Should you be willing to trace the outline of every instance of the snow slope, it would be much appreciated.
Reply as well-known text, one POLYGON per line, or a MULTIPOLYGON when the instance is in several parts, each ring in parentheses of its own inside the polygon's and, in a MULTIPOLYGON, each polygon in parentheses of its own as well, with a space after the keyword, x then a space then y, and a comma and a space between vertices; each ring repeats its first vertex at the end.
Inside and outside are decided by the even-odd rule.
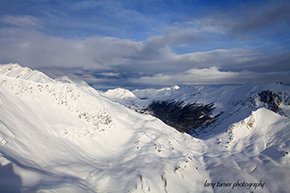
MULTIPOLYGON (((53 80, 39 72, 33 70, 33 77, 27 69, 14 65, 0 65, 0 172, 0 192, 177 192, 287 192, 290 187, 290 162, 289 158, 290 144, 290 126, 288 117, 282 116, 264 108, 258 108, 249 115, 243 110, 236 112, 231 119, 224 119, 210 134, 197 138, 177 131, 150 115, 140 114, 118 103, 108 99, 108 92, 106 97, 87 85, 75 83, 66 79, 58 80, 53 80), (236 181, 257 182, 250 187, 232 187, 236 181), (217 181, 231 183, 231 187, 218 187, 217 181), (211 182, 213 187, 207 187, 206 182, 211 182), (257 184, 264 183, 263 188, 257 184)), ((119 88, 120 95, 114 95, 125 99, 129 97, 136 98, 130 93, 119 88)), ((176 88, 173 92, 180 90, 176 88)))

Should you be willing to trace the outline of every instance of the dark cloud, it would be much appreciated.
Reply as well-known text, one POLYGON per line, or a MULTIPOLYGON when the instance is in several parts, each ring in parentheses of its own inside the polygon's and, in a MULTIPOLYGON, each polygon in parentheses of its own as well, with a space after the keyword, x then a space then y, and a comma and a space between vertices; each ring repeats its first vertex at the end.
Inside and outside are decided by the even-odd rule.
POLYGON ((275 82, 283 82, 290 85, 290 82, 288 78, 290 73, 289 72, 276 72, 260 73, 248 71, 233 72, 229 71, 222 71, 217 68, 213 66, 209 68, 199 69, 194 68, 187 71, 171 75, 161 74, 157 74, 153 76, 144 76, 137 79, 131 80, 135 83, 150 85, 156 85, 156 81, 160 85, 168 86, 173 85, 206 85, 210 84, 211 85, 234 84, 242 84, 248 82, 264 83, 275 82))
POLYGON ((17 62, 25 66, 28 66, 33 68, 48 67, 72 67, 70 68, 78 67, 96 69, 105 69, 125 62, 128 58, 139 50, 142 45, 141 43, 135 42, 128 40, 123 40, 115 38, 103 37, 92 37, 82 40, 74 40, 47 36, 36 32, 12 28, 7 28, 0 30, 0 57, 3 62, 17 62))
MULTIPOLYGON (((19 14, 0 14, 0 63, 17 62, 22 65, 41 70, 54 78, 64 75, 82 79, 98 88, 122 86, 128 88, 135 88, 139 86, 151 86, 181 84, 219 84, 242 83, 250 81, 261 82, 271 82, 280 81, 289 83, 290 67, 290 41, 289 37, 290 5, 286 0, 278 3, 271 1, 248 4, 236 4, 226 11, 219 9, 193 17, 184 17, 184 15, 190 15, 188 10, 181 6, 177 9, 172 8, 166 12, 165 1, 159 1, 157 10, 149 10, 152 1, 140 4, 129 1, 97 1, 87 0, 78 2, 67 0, 54 2, 44 1, 40 3, 33 1, 29 1, 29 11, 35 10, 41 17, 30 15, 20 9, 26 3, 10 6, 10 10, 20 10, 19 14), (187 13, 175 13, 181 7, 187 13), (161 9, 165 10, 163 15, 157 11, 161 9), (178 20, 172 19, 171 12, 178 20)), ((186 1, 190 5, 197 2, 186 1)))
POLYGON ((226 64, 221 66, 221 70, 225 70, 225 71, 229 70, 234 71, 241 71, 246 69, 246 70, 255 72, 260 73, 281 72, 281 71, 286 72, 290 72, 290 52, 284 52, 286 53, 273 54, 269 55, 265 55, 261 53, 260 55, 256 55, 252 58, 249 60, 242 61, 237 64, 239 65, 226 65, 226 64))
POLYGON ((176 54, 172 52, 169 45, 180 41, 182 34, 175 40, 172 35, 170 41, 165 42, 166 36, 160 36, 155 38, 151 38, 147 44, 146 43, 107 37, 92 37, 81 40, 73 40, 47 36, 41 34, 36 32, 12 28, 5 28, 0 31, 0 57, 2 62, 17 62, 22 65, 41 70, 49 75, 54 77, 66 75, 76 78, 82 79, 90 84, 99 88, 119 86, 135 88, 141 85, 199 84, 228 84, 232 81, 234 83, 241 83, 249 81, 263 82, 279 80, 287 83, 290 72, 289 65, 290 54, 287 52, 280 54, 271 54, 266 55, 258 51, 243 49, 224 49, 184 54, 176 54), (154 46, 157 41, 158 46, 154 46))
POLYGON ((252 7, 252 9, 249 13, 245 11, 244 15, 245 14, 249 14, 249 15, 235 23, 232 29, 232 33, 246 33, 255 31, 260 30, 266 28, 275 28, 283 26, 290 28, 290 3, 282 4, 277 3, 277 5, 272 5, 272 3, 269 7, 263 8, 261 8, 257 7, 254 11, 252 7))

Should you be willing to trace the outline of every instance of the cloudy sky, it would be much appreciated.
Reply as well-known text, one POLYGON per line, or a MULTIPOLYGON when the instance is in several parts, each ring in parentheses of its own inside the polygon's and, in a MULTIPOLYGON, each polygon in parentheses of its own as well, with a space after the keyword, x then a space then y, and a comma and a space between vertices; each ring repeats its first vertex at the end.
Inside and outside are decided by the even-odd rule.
POLYGON ((211 0, 145 0, 141 1, 133 0, 86 0, 82 1, 70 0, 0 0, 0 64, 15 63, 42 71, 54 78, 65 75, 84 80, 98 89, 121 87, 129 88, 158 87, 177 85, 208 85, 241 84, 247 82, 256 82, 260 83, 281 81, 290 85, 290 1, 243 0, 239 1, 211 0))

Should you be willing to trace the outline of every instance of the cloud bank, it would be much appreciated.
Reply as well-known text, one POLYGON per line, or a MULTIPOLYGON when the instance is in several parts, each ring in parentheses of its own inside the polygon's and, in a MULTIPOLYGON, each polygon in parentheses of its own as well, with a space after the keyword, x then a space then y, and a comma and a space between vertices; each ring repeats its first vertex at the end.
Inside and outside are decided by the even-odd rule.
MULTIPOLYGON (((201 2, 192 2, 174 3, 175 7, 167 7, 163 1, 158 2, 136 3, 129 1, 81 1, 73 3, 67 0, 50 5, 45 0, 36 4, 29 1, 31 9, 37 10, 34 15, 28 14, 29 11, 23 11, 14 15, 5 13, 0 16, 0 63, 18 62, 22 65, 41 70, 53 77, 64 75, 82 79, 98 88, 120 87, 138 87, 172 85, 219 84, 240 84, 251 81, 256 82, 272 82, 281 81, 289 85, 290 65, 290 25, 289 2, 283 0, 278 4, 273 1, 262 2, 250 4, 232 3, 231 8, 226 10, 222 6, 214 9, 209 6, 204 10, 196 9, 194 6, 201 2), (200 15, 195 15, 185 7, 190 6, 200 15), (154 9, 148 8, 156 4, 154 9), (163 10, 163 14, 158 13, 163 10)), ((24 2, 20 2, 12 8, 24 6, 24 2)))

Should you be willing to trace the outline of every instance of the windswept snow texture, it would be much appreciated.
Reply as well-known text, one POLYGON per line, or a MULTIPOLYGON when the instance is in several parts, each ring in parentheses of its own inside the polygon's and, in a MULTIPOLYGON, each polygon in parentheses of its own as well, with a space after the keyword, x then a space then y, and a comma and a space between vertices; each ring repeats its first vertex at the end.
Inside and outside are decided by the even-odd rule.
POLYGON ((199 87, 182 89, 177 87, 160 90, 127 91, 123 89, 102 93, 97 91, 80 81, 70 80, 66 77, 57 80, 53 80, 39 72, 24 68, 16 64, 0 65, 0 192, 140 192, 282 192, 290 192, 290 128, 287 95, 289 88, 281 85, 265 85, 259 86, 251 84, 238 87, 226 87, 212 90, 206 87, 199 87), (222 116, 202 130, 197 138, 177 131, 151 115, 138 113, 120 104, 131 105, 137 111, 147 106, 154 100, 165 101, 173 98, 189 103, 198 102, 204 104, 214 104, 213 116, 223 112, 222 116), (283 114, 265 108, 268 100, 261 99, 259 92, 270 90, 276 93, 281 92, 282 96, 279 106, 283 114), (239 182, 256 183, 246 187, 232 187, 239 179, 239 182), (233 183, 228 187, 218 187, 218 183, 233 183))

